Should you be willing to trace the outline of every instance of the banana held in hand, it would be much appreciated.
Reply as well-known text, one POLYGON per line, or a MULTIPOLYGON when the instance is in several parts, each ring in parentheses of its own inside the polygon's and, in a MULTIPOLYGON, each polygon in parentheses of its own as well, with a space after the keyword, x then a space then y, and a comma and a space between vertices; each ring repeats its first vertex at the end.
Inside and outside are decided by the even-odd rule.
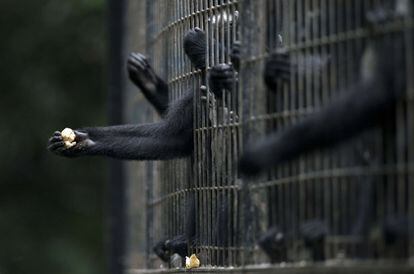
POLYGON ((68 148, 72 147, 77 144, 76 143, 75 140, 76 136, 75 132, 71 129, 69 128, 65 128, 65 129, 61 131, 61 135, 63 140, 65 144, 65 147, 68 148))

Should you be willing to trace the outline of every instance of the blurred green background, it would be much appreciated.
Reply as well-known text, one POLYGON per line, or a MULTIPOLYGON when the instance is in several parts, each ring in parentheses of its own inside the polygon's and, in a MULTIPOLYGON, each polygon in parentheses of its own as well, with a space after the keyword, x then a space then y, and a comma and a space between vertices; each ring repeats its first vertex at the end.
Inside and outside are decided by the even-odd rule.
POLYGON ((67 1, 45 0, 1 0, 0 5, 0 70, 0 145, 0 274, 35 273, 71 274, 84 273, 105 273, 104 227, 104 190, 106 183, 106 161, 94 158, 71 160, 54 156, 46 150, 47 140, 54 130, 60 130, 67 126, 74 128, 90 125, 102 125, 106 123, 106 37, 105 0, 73 0, 67 1))

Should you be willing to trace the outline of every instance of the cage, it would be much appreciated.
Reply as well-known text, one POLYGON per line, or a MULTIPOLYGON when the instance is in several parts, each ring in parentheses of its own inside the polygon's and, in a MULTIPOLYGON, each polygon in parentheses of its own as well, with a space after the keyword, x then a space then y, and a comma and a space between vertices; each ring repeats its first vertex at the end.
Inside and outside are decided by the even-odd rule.
MULTIPOLYGON (((413 271, 410 261, 414 255, 414 233, 413 166, 414 148, 410 141, 413 137, 413 62, 413 4, 407 0, 149 0, 145 2, 146 14, 146 51, 158 73, 168 81, 171 102, 187 92, 195 93, 194 118, 194 152, 190 158, 147 164, 146 175, 140 177, 147 187, 139 195, 146 203, 145 238, 139 244, 146 246, 144 268, 148 271, 172 267, 158 260, 152 249, 160 240, 185 236, 189 254, 196 252, 205 271, 258 271, 276 269, 283 271, 341 272, 345 266, 356 266, 347 271, 396 273, 413 271), (325 108, 336 98, 351 90, 363 72, 362 64, 370 44, 392 41, 403 44, 404 61, 393 77, 404 75, 405 87, 404 98, 396 103, 395 109, 383 123, 328 149, 318 149, 276 166, 256 179, 240 176, 237 163, 245 147, 260 137, 284 130, 325 108), (240 69, 235 75, 233 89, 219 97, 213 94, 207 79, 212 66, 223 63, 232 64, 231 54, 235 44, 240 46, 240 69), (193 67, 183 51, 183 36, 196 26, 206 33, 207 74, 193 67), (290 60, 287 79, 275 80, 275 91, 267 88, 263 79, 266 61, 273 54, 288 55, 290 60), (267 255, 262 248, 267 243, 273 244, 273 254, 267 255), (315 237, 310 240, 306 237, 307 233, 315 237)), ((385 58, 392 58, 396 53, 390 52, 385 58)))

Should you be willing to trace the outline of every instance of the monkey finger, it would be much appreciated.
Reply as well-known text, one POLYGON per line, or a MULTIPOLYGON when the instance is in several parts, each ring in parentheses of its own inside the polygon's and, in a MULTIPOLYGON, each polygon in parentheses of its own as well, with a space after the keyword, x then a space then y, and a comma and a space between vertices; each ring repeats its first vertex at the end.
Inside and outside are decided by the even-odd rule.
POLYGON ((132 66, 130 65, 137 66, 138 66, 137 61, 134 57, 132 57, 132 56, 128 58, 127 62, 127 66, 132 66))
POLYGON ((141 54, 138 54, 135 59, 140 66, 141 67, 144 69, 148 68, 150 66, 145 56, 141 54))
POLYGON ((146 58, 143 54, 136 52, 134 52, 130 54, 131 58, 132 59, 136 59, 134 60, 142 61, 146 59, 146 58))
POLYGON ((49 139, 49 143, 54 143, 58 142, 63 141, 62 137, 60 136, 53 136, 49 139))
POLYGON ((51 144, 47 147, 49 151, 55 151, 61 148, 64 148, 65 146, 64 142, 62 141, 63 142, 59 142, 53 143, 51 144))
POLYGON ((127 65, 127 69, 129 73, 136 73, 138 70, 137 66, 129 63, 127 65))
POLYGON ((136 62, 140 59, 139 58, 136 53, 131 53, 129 57, 128 58, 127 63, 131 63, 136 62))
POLYGON ((137 57, 138 53, 134 52, 132 52, 129 54, 128 61, 138 58, 137 57))
POLYGON ((134 56, 135 58, 145 63, 146 61, 147 63, 147 59, 146 56, 140 53, 135 53, 134 56))
POLYGON ((136 58, 131 58, 133 59, 128 60, 128 65, 131 65, 142 70, 145 70, 147 66, 146 65, 145 63, 144 63, 140 60, 136 58))

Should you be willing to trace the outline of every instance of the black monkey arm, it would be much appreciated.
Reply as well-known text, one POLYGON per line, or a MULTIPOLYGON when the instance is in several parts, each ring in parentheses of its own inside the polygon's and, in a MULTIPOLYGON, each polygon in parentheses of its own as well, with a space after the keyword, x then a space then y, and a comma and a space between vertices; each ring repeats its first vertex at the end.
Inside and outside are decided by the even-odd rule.
POLYGON ((160 115, 164 115, 168 107, 168 86, 153 70, 145 56, 139 53, 131 53, 128 59, 127 64, 127 68, 130 80, 140 89, 146 98, 154 107, 160 115))
POLYGON ((126 125, 107 127, 94 127, 75 130, 76 138, 76 145, 70 148, 66 148, 61 135, 57 130, 49 140, 48 149, 53 152, 59 155, 69 157, 92 155, 103 155, 120 159, 135 160, 161 160, 184 157, 190 154, 193 148, 192 142, 193 122, 193 92, 189 92, 184 96, 171 105, 170 109, 163 120, 157 123, 136 125, 126 125))
POLYGON ((163 160, 184 157, 190 154, 192 150, 192 136, 191 132, 180 135, 165 137, 123 137, 107 135, 96 137, 92 139, 87 132, 75 131, 77 136, 76 145, 70 148, 66 148, 58 131, 49 141, 49 150, 59 155, 67 157, 86 156, 93 156, 97 155, 129 160, 163 160))
POLYGON ((133 124, 109 126, 105 127, 89 127, 80 129, 80 131, 84 131, 88 133, 92 139, 99 137, 111 136, 126 137, 151 137, 168 136, 180 134, 188 129, 192 128, 193 96, 194 98, 193 92, 191 91, 172 103, 169 109, 165 114, 163 120, 155 123, 133 124))
POLYGON ((157 123, 133 124, 119 125, 104 127, 88 127, 80 129, 80 131, 84 131, 88 133, 91 138, 97 138, 109 136, 120 137, 151 137, 158 136, 163 134, 170 135, 166 133, 166 121, 161 121, 157 123))
POLYGON ((393 103, 394 99, 393 93, 385 91, 383 86, 379 83, 372 82, 360 84, 354 87, 352 92, 349 93, 341 99, 334 102, 329 106, 320 112, 305 119, 281 133, 277 132, 272 134, 256 144, 247 148, 240 161, 240 168, 243 173, 253 175, 273 166, 294 158, 313 149, 320 148, 326 148, 346 139, 365 129, 377 123, 393 103))
POLYGON ((363 57, 361 79, 355 86, 348 89, 343 96, 337 99, 328 106, 317 113, 308 117, 280 133, 275 133, 247 148, 239 163, 241 172, 248 175, 254 175, 264 170, 317 148, 321 149, 329 147, 354 136, 364 130, 380 123, 394 109, 396 100, 403 94, 405 79, 403 79, 405 74, 402 68, 404 64, 403 55, 402 40, 395 39, 390 41, 383 41, 374 48, 369 47, 363 57), (389 52, 395 52, 395 58, 389 58, 389 52))
POLYGON ((133 160, 166 160, 188 156, 192 150, 192 134, 186 135, 167 138, 152 138, 154 137, 130 138, 121 137, 115 138, 104 138, 96 142, 95 144, 84 151, 90 155, 102 155, 120 159, 133 160))

